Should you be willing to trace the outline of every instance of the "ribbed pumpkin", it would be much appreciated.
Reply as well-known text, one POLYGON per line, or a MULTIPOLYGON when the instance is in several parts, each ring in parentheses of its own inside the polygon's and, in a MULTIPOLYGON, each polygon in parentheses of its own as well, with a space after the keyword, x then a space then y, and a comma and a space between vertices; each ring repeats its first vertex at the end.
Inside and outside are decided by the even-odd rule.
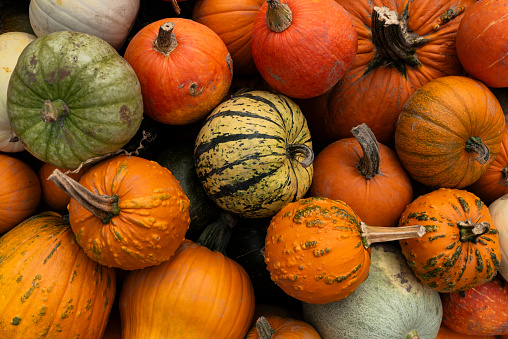
POLYGON ((81 338, 100 339, 105 329, 116 292, 116 278, 114 269, 102 266, 89 258, 75 241, 75 237, 70 227, 59 214, 52 212, 44 212, 24 221, 0 238, 0 321, 0 337, 12 339, 41 338, 81 338))
POLYGON ((427 231, 425 235, 418 239, 408 239, 400 241, 402 251, 414 273, 422 283, 442 293, 463 291, 474 287, 492 280, 496 274, 500 264, 501 256, 498 231, 493 223, 487 206, 475 195, 464 190, 441 188, 420 196, 408 205, 401 216, 399 226, 405 226, 417 224, 424 225, 427 231))
POLYGON ((305 118, 296 104, 287 97, 264 91, 248 91, 237 95, 218 105, 206 119, 196 139, 194 153, 197 174, 209 196, 222 208, 245 217, 271 217, 289 202, 298 200, 306 193, 311 183, 313 172, 312 162, 314 158, 311 139, 305 118))
POLYGON ((9 118, 14 131, 22 140, 27 150, 38 159, 62 168, 75 169, 82 163, 90 159, 117 151, 126 144, 137 132, 143 116, 142 96, 139 82, 134 71, 126 61, 105 41, 93 35, 78 32, 60 31, 37 38, 24 49, 19 58, 10 80, 7 101, 9 118))
POLYGON ((265 261, 272 280, 289 295, 306 303, 323 304, 340 300, 349 296, 368 276, 370 264, 370 244, 376 242, 390 241, 412 237, 421 237, 425 230, 423 226, 411 226, 407 228, 393 227, 379 227, 366 225, 350 207, 342 201, 318 197, 310 197, 288 204, 273 217, 268 228, 265 243, 265 261))
POLYGON ((321 339, 321 338, 317 331, 310 325, 304 321, 291 318, 286 318, 275 316, 266 316, 268 317, 260 316, 256 322, 255 327, 251 328, 245 337, 245 339, 282 339, 290 337, 292 338, 311 339, 321 339))
POLYGON ((172 256, 182 241, 190 223, 189 210, 189 201, 175 177, 165 168, 153 161, 133 156, 120 155, 101 162, 93 166, 80 178, 79 183, 55 169, 49 178, 68 193, 72 198, 68 206, 69 220, 77 240, 88 256, 104 265, 128 270, 132 270, 160 264, 172 256))
POLYGON ((0 176, 2 180, 2 185, 0 185, 0 233, 6 232, 27 218, 33 215, 39 206, 41 195, 41 189, 40 182, 36 173, 28 164, 21 160, 4 154, 0 154, 0 176))
POLYGON ((248 276, 242 267, 221 253, 185 239, 172 258, 159 265, 133 271, 125 279, 120 297, 120 307, 123 339, 157 339, 161 338, 198 339, 216 339, 243 338, 249 329, 254 310, 254 293, 248 276))
POLYGON ((378 1, 362 0, 336 0, 349 14, 357 31, 358 41, 358 52, 350 69, 332 90, 315 99, 309 100, 305 104, 298 102, 309 121, 310 132, 315 134, 316 144, 325 146, 334 141, 351 136, 350 129, 364 122, 371 128, 379 142, 388 146, 393 146, 395 125, 403 105, 416 90, 430 80, 449 75, 461 75, 463 71, 457 58, 454 41, 457 29, 464 12, 477 1, 473 0, 441 0, 429 2, 428 0, 382 0, 378 1))
POLYGON ((493 93, 481 82, 463 76, 450 76, 436 79, 424 85, 416 91, 406 103, 398 119, 395 134, 395 148, 402 164, 414 179, 430 187, 464 188, 479 179, 493 162, 500 151, 505 129, 505 120, 502 108, 493 93))

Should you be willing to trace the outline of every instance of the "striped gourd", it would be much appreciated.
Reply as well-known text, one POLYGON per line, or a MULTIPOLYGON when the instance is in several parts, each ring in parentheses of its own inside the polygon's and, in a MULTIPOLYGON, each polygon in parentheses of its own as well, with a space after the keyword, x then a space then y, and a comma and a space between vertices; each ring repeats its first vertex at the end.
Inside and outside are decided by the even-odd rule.
POLYGON ((245 217, 268 217, 273 215, 288 203, 302 198, 310 186, 313 173, 313 157, 311 137, 305 118, 296 104, 287 97, 264 91, 247 91, 233 97, 217 106, 207 118, 197 137, 194 152, 197 173, 208 195, 222 208, 245 217))
POLYGON ((407 206, 400 218, 399 227, 418 223, 426 227, 426 233, 421 239, 409 239, 400 241, 403 253, 416 276, 426 285, 440 292, 452 292, 463 291, 492 280, 499 268, 501 256, 499 242, 499 233, 492 221, 488 208, 476 195, 465 190, 441 188, 420 196, 407 206))

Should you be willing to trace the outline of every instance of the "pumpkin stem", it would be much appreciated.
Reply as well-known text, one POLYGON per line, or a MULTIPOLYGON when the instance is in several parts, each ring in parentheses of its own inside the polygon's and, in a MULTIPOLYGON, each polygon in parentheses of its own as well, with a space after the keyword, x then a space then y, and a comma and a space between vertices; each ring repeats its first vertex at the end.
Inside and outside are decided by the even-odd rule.
POLYGON ((270 325, 266 318, 264 316, 260 316, 256 321, 256 327, 259 339, 270 339, 275 332, 275 331, 270 325))
POLYGON ((12 132, 11 130, 11 136, 9 140, 9 142, 13 142, 13 143, 21 141, 20 140, 20 139, 13 130, 12 132))
POLYGON ((396 67, 401 74, 406 74, 406 65, 413 67, 418 67, 422 65, 416 56, 416 48, 426 44, 430 39, 422 37, 409 31, 408 25, 409 13, 409 0, 401 15, 385 6, 381 7, 375 6, 372 13, 372 22, 371 26, 372 36, 372 40, 376 48, 376 55, 367 67, 367 73, 379 66, 384 66, 392 64, 396 67))
POLYGON ((487 221, 483 221, 478 223, 474 223, 469 220, 464 221, 458 221, 457 225, 460 231, 460 241, 464 242, 469 241, 475 243, 477 242, 478 237, 490 231, 490 225, 487 221))
POLYGON ((419 339, 420 337, 418 335, 416 330, 411 330, 413 331, 410 331, 407 335, 405 339, 419 339))
POLYGON ((508 166, 507 166, 503 168, 501 172, 502 172, 503 184, 508 187, 508 166))
POLYGON ((67 106, 65 102, 59 99, 53 101, 49 100, 45 100, 43 107, 40 113, 42 118, 43 122, 47 123, 51 123, 55 122, 64 118, 68 115, 69 111, 69 107, 67 106))
POLYGON ((238 221, 238 217, 227 211, 224 211, 220 214, 218 219, 206 227, 205 229, 199 237, 196 242, 197 243, 208 248, 213 251, 217 251, 225 255, 226 255, 226 248, 229 242, 231 236, 232 228, 236 225, 238 221))
POLYGON ((487 146, 482 142, 480 137, 472 136, 466 141, 465 150, 469 153, 475 153, 479 155, 474 159, 477 160, 480 164, 484 164, 489 160, 490 156, 490 152, 487 146))
POLYGON ((174 10, 177 15, 180 15, 181 11, 180 6, 179 8, 178 1, 176 0, 172 0, 172 5, 174 10))
POLYGON ((117 195, 109 196, 100 196, 91 192, 75 180, 64 174, 59 169, 55 169, 47 179, 52 181, 61 189, 73 198, 82 206, 98 218, 105 224, 109 223, 112 217, 117 215, 121 212, 118 206, 119 197, 117 195))
POLYGON ((175 25, 173 22, 166 22, 160 26, 158 34, 156 38, 153 43, 153 48, 160 53, 166 56, 168 56, 178 45, 176 37, 174 33, 174 29, 175 25))
POLYGON ((418 238, 423 236, 426 232, 426 228, 421 225, 416 225, 397 227, 375 226, 370 226, 362 222, 360 224, 362 241, 365 248, 368 248, 372 243, 383 242, 406 239, 413 238, 418 238))
POLYGON ((357 166, 357 170, 368 180, 372 179, 375 175, 379 174, 380 158, 380 150, 379 145, 373 133, 369 127, 364 123, 360 125, 355 127, 351 130, 352 133, 359 143, 362 149, 363 155, 359 162, 357 166))
POLYGON ((266 13, 266 22, 269 29, 274 32, 279 33, 285 30, 291 25, 293 16, 292 17, 292 12, 287 4, 282 3, 278 0, 267 0, 268 7, 266 13))
POLYGON ((308 167, 313 163, 314 157, 314 153, 312 149, 308 146, 304 144, 286 144, 286 153, 288 158, 298 160, 303 167, 308 167), (303 160, 299 160, 303 154, 303 160))

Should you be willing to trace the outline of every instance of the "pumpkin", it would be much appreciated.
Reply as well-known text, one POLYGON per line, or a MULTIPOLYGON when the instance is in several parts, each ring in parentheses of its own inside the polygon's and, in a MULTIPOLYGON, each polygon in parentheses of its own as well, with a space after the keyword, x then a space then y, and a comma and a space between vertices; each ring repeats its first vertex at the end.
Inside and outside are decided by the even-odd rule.
POLYGON ((139 82, 134 71, 126 61, 105 41, 93 35, 78 32, 60 31, 37 38, 22 51, 11 77, 8 89, 7 105, 9 117, 14 133, 21 138, 27 151, 40 160, 67 169, 76 169, 82 163, 117 151, 133 137, 140 126, 143 115, 142 96, 139 82))
POLYGON ((266 316, 268 317, 260 316, 256 322, 255 327, 251 328, 244 339, 270 339, 285 338, 289 337, 293 338, 312 339, 321 339, 321 338, 317 331, 310 325, 304 321, 290 318, 284 318, 276 316, 266 316))
POLYGON ((504 0, 484 0, 479 3, 475 3, 465 14, 457 30, 456 43, 457 55, 461 64, 470 76, 481 81, 488 86, 501 88, 508 87, 508 76, 506 76, 508 69, 506 62, 506 41, 508 38, 508 21, 505 19, 508 14, 508 1, 504 0))
POLYGON ((398 240, 411 237, 421 237, 425 231, 423 226, 414 225, 407 228, 370 226, 361 221, 352 208, 340 200, 317 197, 310 197, 287 204, 271 220, 265 240, 265 261, 272 280, 290 296, 306 303, 323 304, 340 300, 349 296, 368 277, 370 262, 370 243, 398 240))
POLYGON ((189 240, 184 240, 172 258, 166 262, 139 270, 131 271, 124 282, 120 298, 120 309, 122 325, 122 335, 124 339, 144 338, 148 339, 169 338, 193 339, 208 338, 243 338, 248 331, 254 311, 254 293, 248 275, 241 266, 213 248, 209 248, 189 240))
POLYGON ((233 70, 232 60, 227 48, 218 35, 206 26, 188 19, 180 18, 167 18, 151 23, 140 30, 132 39, 127 46, 124 57, 134 69, 140 81, 144 100, 145 114, 157 121, 168 124, 181 125, 191 123, 201 119, 220 103, 226 94, 232 82, 233 70))
POLYGON ((481 177, 466 189, 480 197, 484 203, 488 205, 505 194, 508 194, 508 126, 507 124, 501 144, 500 152, 481 177))
POLYGON ((119 155, 92 166, 77 182, 57 169, 48 177, 72 197, 68 206, 69 220, 78 242, 90 258, 104 265, 129 270, 139 269, 166 261, 172 256, 182 241, 190 223, 189 210, 189 201, 175 177, 165 168, 155 162, 134 156, 119 155))
POLYGON ((240 75, 249 75, 256 74, 257 70, 252 55, 251 39, 252 35, 252 26, 257 13, 265 0, 197 0, 194 6, 192 14, 192 19, 212 29, 223 41, 231 54, 234 66, 235 76, 240 75))
POLYGON ((12 131, 7 110, 7 91, 10 78, 16 64, 19 56, 25 47, 36 38, 34 35, 22 32, 9 32, 0 34, 0 151, 5 152, 18 152, 24 150, 24 146, 20 140, 12 131))
POLYGON ((508 334, 508 285, 502 277, 496 277, 491 281, 477 286, 462 292, 448 293, 441 295, 444 315, 443 316, 443 323, 451 329, 456 332, 468 335, 504 335, 508 334))
POLYGON ((90 259, 86 255, 75 241, 75 237, 70 227, 59 214, 52 212, 44 212, 27 219, 0 237, 0 292, 0 337, 16 339, 27 338, 57 338, 63 335, 68 338, 82 337, 100 339, 105 329, 116 292, 116 278, 114 269, 104 267, 90 259))
POLYGON ((469 335, 453 331, 445 325, 442 323, 438 333, 436 339, 495 339, 498 337, 494 336, 483 336, 469 335))
POLYGON ((23 32, 28 33, 34 35, 34 33, 29 20, 29 15, 28 10, 30 1, 8 0, 3 0, 0 4, 0 34, 8 32, 23 32))
POLYGON ((86 33, 95 35, 109 43, 113 47, 118 50, 121 48, 134 24, 140 5, 140 0, 68 0, 63 2, 58 0, 34 0, 30 1, 29 12, 29 20, 35 34, 39 37, 58 31, 73 31, 86 33))
POLYGON ((412 200, 413 192, 411 179, 398 159, 397 154, 387 146, 378 143, 370 128, 364 123, 352 129, 354 138, 347 138, 339 140, 325 147, 314 159, 314 173, 309 192, 309 196, 320 196, 343 201, 351 207, 365 223, 373 225, 388 226, 396 226, 403 210, 412 200))
POLYGON ((400 241, 402 251, 414 273, 422 283, 442 293, 461 292, 492 280, 498 270, 501 257, 499 242, 499 233, 491 217, 487 206, 476 196, 468 191, 456 189, 441 188, 420 196, 407 206, 400 218, 399 225, 404 226, 419 224, 425 226, 426 232, 424 236, 418 239, 406 239, 400 241))
POLYGON ((397 243, 383 243, 371 245, 371 266, 369 275, 365 281, 348 297, 339 301, 321 305, 303 303, 304 319, 318 331, 323 339, 352 339, 369 338, 382 339, 391 338, 420 339, 435 339, 441 323, 443 311, 439 293, 421 284, 411 271, 397 243))
POLYGON ((347 0, 336 0, 350 15, 357 32, 358 40, 358 52, 350 69, 331 90, 319 97, 298 102, 309 121, 309 126, 315 137, 316 144, 325 146, 337 140, 351 136, 351 129, 365 122, 369 126, 380 143, 392 147, 394 143, 394 132, 397 119, 405 102, 423 84, 433 79, 449 75, 461 75, 463 71, 456 55, 454 40, 459 23, 464 13, 476 0, 442 0, 429 2, 428 0, 383 0, 374 2, 366 0, 351 1, 347 0))
POLYGON ((466 77, 450 76, 436 79, 424 85, 416 91, 406 103, 398 119, 395 134, 395 147, 400 160, 404 167, 414 179, 430 187, 464 188, 479 179, 493 162, 500 151, 505 129, 505 121, 502 109, 498 101, 491 91, 481 82, 466 77))
POLYGON ((196 138, 194 152, 196 172, 207 194, 222 208, 243 217, 271 217, 289 202, 298 200, 305 195, 311 183, 313 172, 312 162, 314 157, 311 138, 305 119, 298 106, 288 97, 264 91, 247 91, 233 97, 218 105, 206 119, 196 138))
POLYGON ((507 213, 508 209, 508 193, 493 201, 489 206, 489 212, 491 216, 493 223, 498 231, 499 233, 499 243, 501 254, 502 259, 500 262, 499 273, 504 279, 508 279, 508 217, 507 213))
POLYGON ((276 91, 293 98, 309 98, 318 96, 329 90, 339 81, 352 65, 358 48, 357 34, 353 24, 346 10, 334 0, 323 0, 318 2, 310 0, 267 0, 261 7, 254 20, 252 31, 252 54, 256 67, 265 81, 276 91))
POLYGON ((41 186, 37 174, 28 164, 21 160, 4 154, 0 154, 0 175, 3 183, 0 187, 0 233, 5 233, 21 222, 35 213, 38 209, 41 197, 41 186))

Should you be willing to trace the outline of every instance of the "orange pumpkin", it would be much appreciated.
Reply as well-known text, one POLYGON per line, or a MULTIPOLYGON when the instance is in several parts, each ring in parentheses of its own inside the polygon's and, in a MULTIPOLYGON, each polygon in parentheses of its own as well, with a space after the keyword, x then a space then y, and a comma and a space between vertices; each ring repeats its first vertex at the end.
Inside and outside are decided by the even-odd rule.
POLYGON ((34 214, 39 206, 41 195, 41 189, 40 182, 36 173, 28 164, 21 160, 4 154, 0 154, 0 176, 2 179, 2 185, 0 185, 0 233, 5 233, 24 220, 34 214))
POLYGON ((165 124, 180 125, 190 124, 201 119, 220 103, 228 91, 232 81, 233 69, 231 57, 224 43, 216 33, 206 26, 190 19, 178 18, 169 18, 156 21, 143 27, 132 39, 127 46, 124 57, 134 70, 140 81, 143 98, 145 114, 157 121, 165 124))
POLYGON ((166 261, 172 256, 182 241, 190 223, 189 208, 189 201, 176 178, 164 167, 153 161, 133 156, 120 155, 97 163, 85 173, 78 182, 55 170, 49 178, 73 197, 68 205, 69 219, 77 240, 89 257, 104 265, 129 270, 139 269, 166 261))
POLYGON ((496 336, 485 336, 469 335, 461 333, 456 332, 452 330, 442 323, 437 336, 436 339, 496 339, 496 336))
POLYGON ((122 327, 122 335, 124 339, 157 339, 161 338, 198 339, 243 338, 249 329, 255 306, 253 288, 247 273, 240 265, 219 252, 185 239, 172 258, 159 265, 133 271, 125 279, 120 297, 120 308, 122 327))
POLYGON ((411 179, 398 159, 397 154, 387 146, 378 143, 370 129, 367 125, 363 124, 353 129, 354 138, 347 138, 339 140, 325 147, 315 158, 313 163, 314 173, 309 192, 309 196, 320 196, 343 201, 351 207, 365 223, 372 225, 389 226, 396 226, 403 209, 412 201, 413 193, 411 179))
POLYGON ((266 0, 197 0, 193 8, 192 19, 212 29, 223 41, 231 54, 234 66, 235 77, 238 75, 249 75, 256 74, 257 70, 252 57, 251 39, 252 35, 252 28, 255 17, 259 9, 266 0))
POLYGON ((487 282, 493 279, 499 267, 501 256, 498 231, 493 223, 487 206, 475 195, 464 190, 441 188, 420 196, 407 206, 401 216, 399 226, 418 224, 425 226, 426 232, 424 236, 418 239, 406 239, 400 241, 402 251, 414 273, 423 284, 443 293, 463 291, 487 282))
POLYGON ((436 79, 424 85, 414 93, 406 103, 398 119, 395 134, 395 148, 402 164, 414 179, 430 187, 464 188, 479 179, 493 162, 500 151, 505 129, 505 120, 502 108, 493 93, 481 82, 463 76, 450 76, 436 79))
POLYGON ((379 227, 366 225, 348 205, 341 201, 318 197, 311 197, 288 204, 273 217, 268 228, 265 243, 265 261, 272 280, 290 296, 304 302, 315 304, 321 304, 341 300, 349 295, 367 278, 370 265, 370 244, 374 242, 388 241, 421 236, 425 231, 422 226, 411 226, 407 228, 393 227, 379 227))
POLYGON ((315 329, 309 324, 303 321, 290 318, 284 318, 276 316, 266 316, 268 317, 260 316, 256 322, 255 327, 251 328, 244 339, 282 339, 290 337, 292 338, 313 339, 321 339, 321 337, 315 329))

